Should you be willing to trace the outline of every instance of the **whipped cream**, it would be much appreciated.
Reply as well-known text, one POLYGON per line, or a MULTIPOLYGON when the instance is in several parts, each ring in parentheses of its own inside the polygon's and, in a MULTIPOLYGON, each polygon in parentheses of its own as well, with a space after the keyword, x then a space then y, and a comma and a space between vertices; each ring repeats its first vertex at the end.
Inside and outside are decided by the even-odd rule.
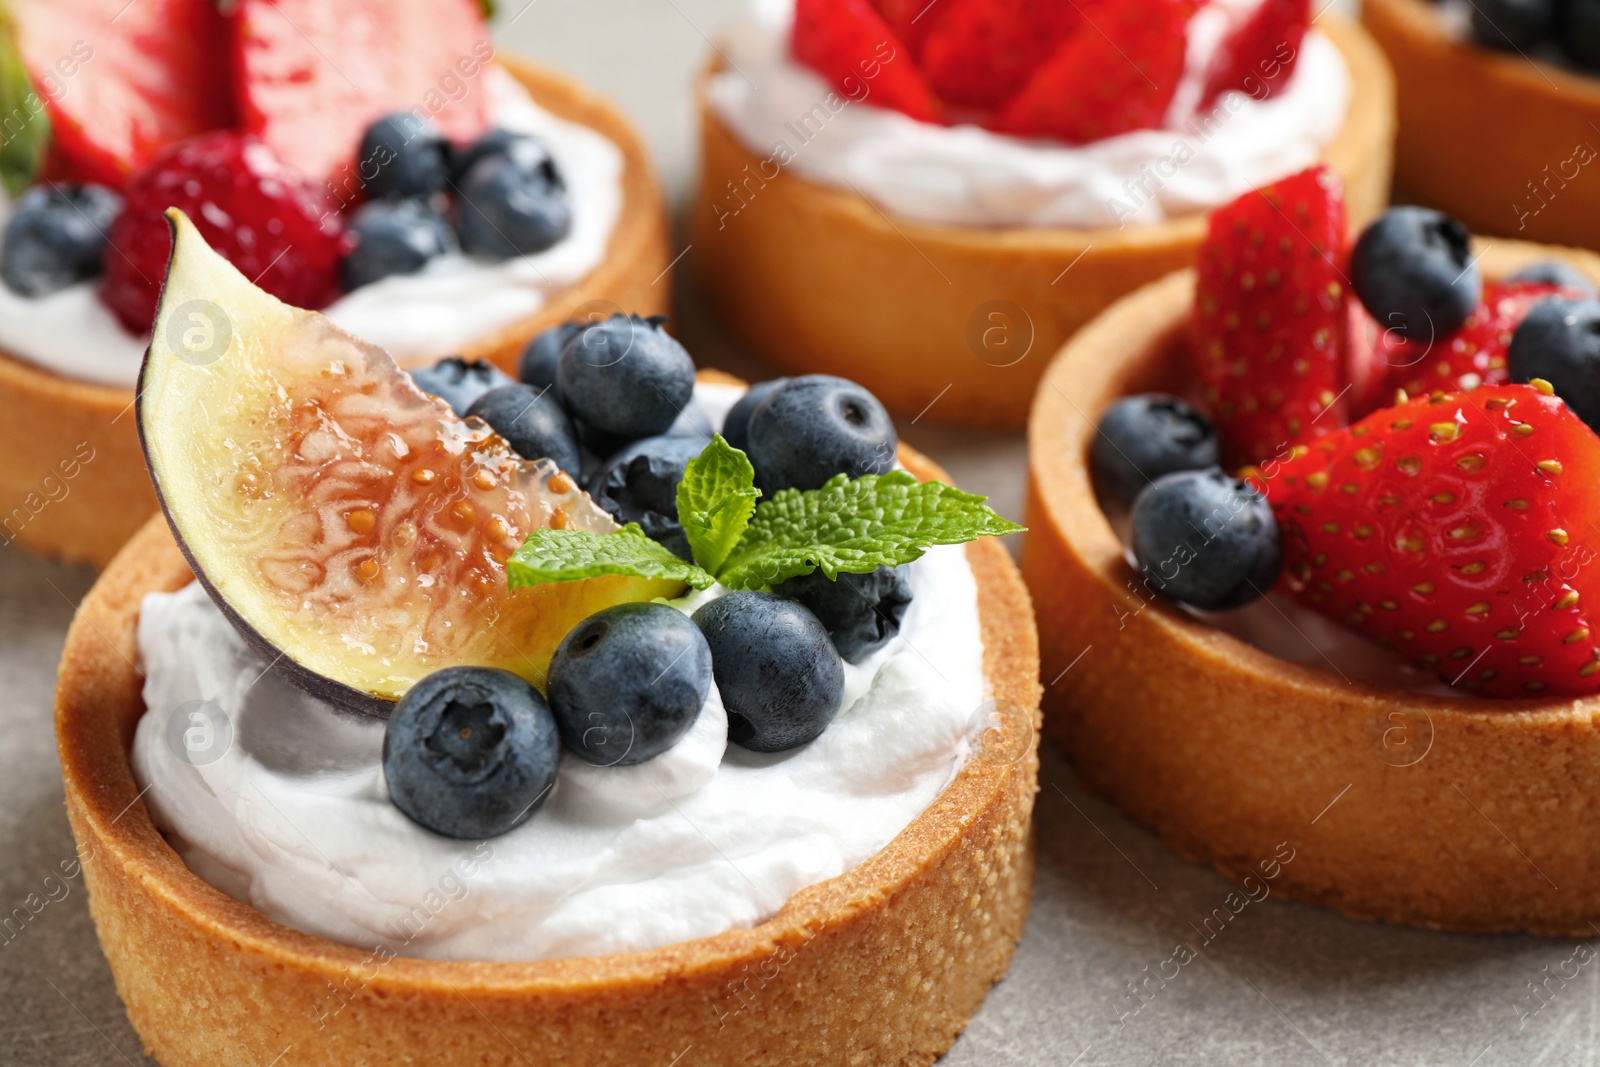
MULTIPOLYGON (((726 36, 727 69, 711 79, 707 91, 712 110, 745 147, 767 160, 759 177, 769 181, 779 169, 790 169, 818 182, 855 191, 895 215, 937 224, 982 227, 1115 227, 1153 224, 1227 203, 1248 190, 1310 166, 1343 125, 1350 97, 1350 78, 1342 56, 1328 37, 1314 30, 1305 36, 1294 75, 1264 103, 1237 92, 1225 94, 1205 115, 1198 110, 1206 68, 1229 31, 1251 15, 1261 0, 1212 0, 1191 20, 1185 71, 1163 129, 1135 131, 1082 146, 1013 138, 972 125, 940 126, 872 105, 868 81, 861 99, 847 99, 789 54, 794 0, 758 0, 726 36)), ((724 225, 746 205, 749 190, 709 190, 724 225)))
MULTIPOLYGON (((788 753, 760 755, 727 745, 727 716, 715 685, 691 732, 670 751, 637 767, 594 768, 564 751, 555 788, 543 807, 521 827, 487 842, 453 842, 414 825, 388 799, 381 763, 383 723, 353 718, 289 685, 245 644, 198 584, 144 598, 137 633, 147 711, 137 727, 131 765, 153 819, 192 871, 218 889, 293 928, 377 952, 438 959, 522 961, 639 951, 760 924, 801 889, 845 872, 881 849, 934 801, 964 763, 976 734, 991 725, 975 581, 962 546, 936 547, 910 567, 914 597, 899 635, 861 665, 845 664, 845 693, 838 718, 817 741, 788 753), (199 759, 181 739, 201 701, 211 702, 197 728, 228 737, 214 758, 199 759)), ((696 397, 717 424, 741 390, 701 386, 696 397)), ((716 586, 674 604, 689 613, 724 591, 716 586)))
MULTIPOLYGON (((476 260, 459 253, 438 257, 417 274, 392 276, 347 294, 322 311, 338 325, 388 351, 401 365, 412 365, 456 351, 473 341, 538 312, 551 294, 575 284, 601 264, 622 210, 623 155, 616 145, 589 127, 562 120, 537 105, 522 86, 501 67, 488 67, 486 75, 494 124, 543 138, 560 168, 572 197, 573 223, 569 235, 545 253, 498 262, 476 260)), ((0 285, 0 350, 67 377, 112 386, 133 387, 149 338, 128 333, 96 296, 97 279, 33 300, 0 285)), ((4 227, 10 206, 0 201, 0 228, 4 227)))

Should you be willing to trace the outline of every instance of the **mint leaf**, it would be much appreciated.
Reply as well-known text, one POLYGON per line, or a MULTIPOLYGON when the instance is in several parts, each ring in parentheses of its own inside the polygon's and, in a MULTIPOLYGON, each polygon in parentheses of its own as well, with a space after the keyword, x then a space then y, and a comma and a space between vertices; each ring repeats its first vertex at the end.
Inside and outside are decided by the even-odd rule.
POLYGON ((585 531, 542 529, 533 532, 507 562, 508 586, 513 589, 550 582, 564 582, 613 575, 682 581, 698 589, 708 588, 715 580, 709 573, 680 559, 663 546, 647 537, 637 524, 629 524, 613 534, 601 535, 585 531))
POLYGON ((967 494, 939 482, 919 482, 907 472, 897 471, 881 476, 867 476, 852 480, 841 474, 816 491, 783 490, 759 505, 744 535, 718 572, 718 580, 731 589, 757 589, 821 569, 831 580, 840 572, 867 573, 882 565, 894 566, 916 560, 932 545, 965 543, 983 536, 999 536, 1023 530, 985 506, 985 497, 967 494))
POLYGON ((4 130, 0 132, 0 180, 8 193, 15 196, 32 183, 50 141, 50 123, 45 110, 45 102, 36 91, 23 63, 18 49, 16 29, 8 14, 0 8, 0 116, 5 116, 4 130))
POLYGON ((718 433, 699 456, 689 462, 677 490, 677 513, 695 560, 709 572, 717 572, 742 536, 755 509, 760 492, 754 485, 754 470, 747 456, 727 443, 718 433))

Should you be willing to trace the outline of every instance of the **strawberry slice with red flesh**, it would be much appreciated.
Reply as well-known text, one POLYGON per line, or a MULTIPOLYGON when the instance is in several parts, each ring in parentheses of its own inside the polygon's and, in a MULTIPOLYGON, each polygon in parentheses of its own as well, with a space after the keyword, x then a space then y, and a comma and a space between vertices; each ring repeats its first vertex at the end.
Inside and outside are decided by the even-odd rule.
POLYGON ((796 60, 814 70, 844 94, 857 98, 864 86, 870 86, 869 103, 902 112, 919 121, 938 122, 944 119, 944 108, 913 61, 908 48, 868 0, 797 0, 791 47, 796 60))
POLYGON ((1202 94, 1202 109, 1209 109, 1223 92, 1233 90, 1244 92, 1259 100, 1268 98, 1288 83, 1297 64, 1303 40, 1312 20, 1311 0, 1265 0, 1249 19, 1223 40, 1208 70, 1206 86, 1202 94))
POLYGON ((942 0, 873 0, 873 6, 899 40, 907 46, 914 58, 920 57, 923 38, 942 16, 944 5, 942 0))
POLYGON ((1288 446, 1344 426, 1346 291, 1344 275, 1345 212, 1340 178, 1330 167, 1320 165, 1241 197, 1213 214, 1197 262, 1197 298, 1190 325, 1189 359, 1202 385, 1229 464, 1239 465, 1286 453, 1288 446))
POLYGON ((1300 602, 1436 672, 1442 680, 1491 696, 1578 695, 1600 691, 1600 645, 1595 638, 1600 608, 1600 496, 1593 491, 1600 476, 1600 439, 1557 398, 1532 385, 1505 385, 1411 400, 1317 440, 1261 478, 1284 535, 1284 584, 1300 602))
POLYGON ((118 189, 160 149, 196 134, 232 125, 234 112, 227 91, 227 28, 214 0, 34 0, 14 7, 23 62, 51 118, 52 140, 49 162, 51 173, 66 180, 99 183, 118 189))
POLYGON ((1058 0, 942 0, 948 7, 927 33, 920 52, 920 63, 935 92, 948 104, 981 109, 996 108, 1016 93, 1039 66, 1052 55, 1071 34, 1085 25, 1081 7, 1058 0))
POLYGON ((1087 26, 1068 36, 997 113, 990 124, 993 130, 1025 137, 1053 138, 1071 144, 1086 144, 1135 130, 1161 127, 1184 72, 1188 21, 1195 8, 1194 0, 1151 0, 1141 3, 1123 2, 1094 7, 1085 17, 1087 26))
POLYGON ((376 118, 394 111, 417 112, 458 143, 473 139, 488 129, 490 116, 485 67, 493 52, 477 0, 351 0, 335 4, 320 0, 239 0, 234 18, 236 90, 243 129, 261 138, 285 162, 319 183, 334 177, 347 164, 355 164, 363 132, 376 118))

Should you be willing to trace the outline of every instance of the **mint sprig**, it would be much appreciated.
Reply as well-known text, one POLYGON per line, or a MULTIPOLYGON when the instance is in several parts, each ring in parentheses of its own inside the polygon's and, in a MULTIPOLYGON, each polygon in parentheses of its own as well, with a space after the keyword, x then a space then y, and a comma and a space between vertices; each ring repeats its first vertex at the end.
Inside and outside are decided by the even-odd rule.
POLYGON ((0 180, 6 192, 15 197, 34 181, 50 141, 51 127, 45 106, 25 68, 18 45, 18 34, 11 16, 0 7, 0 114, 7 117, 4 130, 0 132, 0 180))
POLYGON ((506 563, 511 588, 611 575, 678 580, 702 590, 717 582, 734 590, 757 590, 820 570, 829 578, 913 562, 934 545, 966 543, 985 536, 1002 536, 1024 530, 987 507, 985 497, 965 493, 940 482, 920 482, 904 470, 852 479, 841 473, 816 490, 785 489, 762 501, 749 459, 718 435, 687 467, 677 493, 678 514, 696 564, 687 563, 645 535, 635 523, 607 536, 572 530, 536 530, 506 563))

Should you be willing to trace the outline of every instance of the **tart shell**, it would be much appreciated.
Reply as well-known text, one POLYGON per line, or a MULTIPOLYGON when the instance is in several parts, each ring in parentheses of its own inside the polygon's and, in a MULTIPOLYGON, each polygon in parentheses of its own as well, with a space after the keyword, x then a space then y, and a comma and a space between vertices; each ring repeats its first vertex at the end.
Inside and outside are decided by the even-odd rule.
MULTIPOLYGON (((704 177, 691 210, 694 256, 706 296, 743 342, 787 372, 836 374, 862 383, 895 412, 962 424, 1020 428, 1049 357, 1078 329, 1116 299, 1191 262, 1207 226, 1204 212, 1155 225, 1123 229, 959 228, 892 218, 863 197, 783 171, 776 175, 720 121, 707 98, 708 72, 699 89, 704 177)), ((1358 225, 1376 215, 1388 201, 1394 131, 1394 82, 1382 54, 1361 27, 1329 13, 1318 24, 1338 46, 1351 72, 1352 96, 1345 124, 1324 155, 1345 176, 1349 211, 1358 225)))
MULTIPOLYGON (((692 1046, 694 1064, 759 1065, 928 1064, 945 1051, 1010 961, 1028 910, 1034 866, 1030 820, 1037 780, 1038 658, 1029 598, 1005 549, 991 540, 968 546, 978 586, 986 674, 999 717, 965 767, 929 808, 874 857, 838 878, 804 889, 762 926, 636 954, 515 964, 388 958, 285 928, 192 874, 152 824, 130 770, 128 752, 143 707, 134 638, 137 613, 145 593, 180 588, 191 576, 159 516, 128 544, 84 601, 66 642, 57 694, 56 725, 69 817, 77 840, 96 929, 132 1023, 148 1049, 165 1067, 430 1064, 541 1065, 669 1064, 692 1046)), ((921 477, 943 476, 930 462, 907 451, 903 461, 921 477)))
POLYGON ((1397 185, 1408 194, 1464 220, 1473 230, 1533 241, 1558 242, 1600 249, 1600 178, 1588 173, 1600 160, 1600 78, 1459 40, 1447 30, 1436 5, 1420 0, 1362 0, 1362 21, 1390 59, 1398 86, 1399 136, 1396 149, 1397 185))
MULTIPOLYGON (((1120 541, 1096 501, 1087 457, 1099 416, 1116 398, 1155 389, 1182 393, 1189 376, 1181 344, 1195 292, 1194 272, 1183 270, 1120 301, 1074 339, 1052 364, 1034 405, 1030 429, 1030 487, 1023 569, 1039 613, 1049 733, 1073 759, 1086 783, 1158 833, 1175 852, 1241 880, 1288 852, 1293 862, 1268 864, 1270 891, 1332 907, 1347 916, 1470 931, 1510 931, 1591 937, 1600 918, 1600 840, 1593 821, 1600 808, 1600 696, 1579 700, 1456 700, 1384 689, 1278 659, 1157 598, 1144 598, 1120 541)), ((1567 255, 1600 282, 1600 256, 1496 240, 1482 251, 1485 275, 1498 278, 1552 254, 1567 255)))
MULTIPOLYGON (((0 545, 16 544, 34 553, 101 568, 158 508, 137 439, 131 390, 76 381, 0 351, 0 406, 8 415, 0 424, 0 507, 0 545)), ((661 192, 639 137, 615 107, 567 78, 504 54, 498 60, 549 112, 599 131, 619 147, 624 156, 622 212, 603 263, 577 284, 554 295, 539 313, 471 344, 462 355, 492 360, 514 374, 522 345, 543 329, 592 310, 664 314, 670 306, 668 227, 661 192)))

